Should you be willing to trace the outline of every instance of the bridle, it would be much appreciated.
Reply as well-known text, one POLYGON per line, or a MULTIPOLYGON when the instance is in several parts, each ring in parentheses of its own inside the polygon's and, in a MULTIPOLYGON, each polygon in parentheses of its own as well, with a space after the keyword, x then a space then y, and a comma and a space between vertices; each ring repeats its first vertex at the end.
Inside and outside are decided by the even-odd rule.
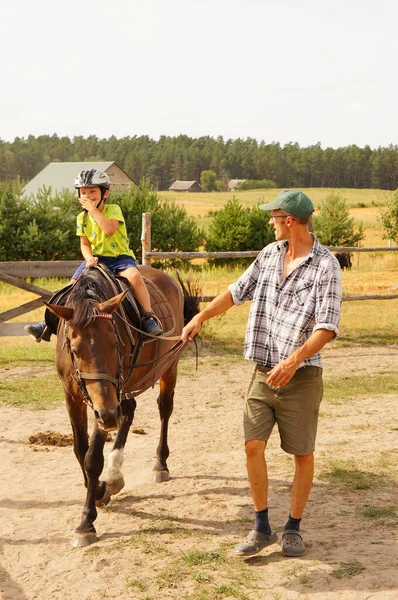
POLYGON ((93 403, 86 386, 85 380, 105 380, 109 381, 115 385, 118 399, 120 404, 121 398, 121 394, 124 383, 123 372, 122 357, 120 351, 120 337, 118 331, 114 322, 112 314, 108 313, 100 313, 92 316, 94 319, 99 318, 107 319, 112 321, 117 339, 118 340, 116 346, 118 358, 118 370, 117 377, 113 377, 109 374, 100 372, 96 373, 85 373, 78 369, 75 359, 75 353, 73 352, 70 338, 68 334, 69 321, 65 321, 64 326, 64 343, 70 356, 76 382, 83 397, 84 402, 93 409, 93 403))
MULTIPOLYGON (((115 385, 119 404, 125 399, 131 399, 146 391, 150 386, 152 388, 158 377, 155 377, 157 370, 161 368, 163 373, 173 361, 174 362, 188 343, 187 339, 184 343, 178 335, 174 337, 158 336, 149 336, 157 340, 161 339, 169 341, 176 340, 178 341, 162 355, 158 355, 155 359, 141 363, 135 362, 139 357, 142 350, 143 344, 142 338, 140 336, 134 347, 133 353, 126 353, 120 349, 125 344, 121 339, 117 325, 112 314, 108 313, 99 313, 92 316, 93 319, 102 318, 112 321, 117 341, 116 347, 118 359, 118 370, 116 378, 103 372, 94 373, 86 373, 79 370, 76 364, 75 355, 72 349, 71 341, 68 333, 69 321, 64 321, 64 342, 63 347, 66 347, 71 359, 71 363, 74 370, 74 377, 85 403, 93 409, 93 403, 86 386, 85 380, 105 380, 109 381, 115 385), (151 378, 151 373, 147 374, 136 383, 133 390, 123 392, 124 385, 128 380, 134 369, 151 365, 156 365, 153 371, 153 377, 151 378), (124 357, 129 357, 132 361, 125 365, 123 363, 124 357), (128 370, 127 376, 124 376, 124 370, 128 370)), ((137 332, 142 334, 142 331, 130 324, 119 314, 125 326, 137 332)))

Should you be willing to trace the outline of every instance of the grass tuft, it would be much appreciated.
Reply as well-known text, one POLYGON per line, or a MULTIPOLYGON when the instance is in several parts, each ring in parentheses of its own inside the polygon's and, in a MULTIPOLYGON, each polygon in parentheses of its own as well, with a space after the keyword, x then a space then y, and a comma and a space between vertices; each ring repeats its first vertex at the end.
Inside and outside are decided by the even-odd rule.
POLYGON ((340 568, 332 571, 331 575, 337 579, 341 579, 345 577, 351 577, 357 575, 366 569, 361 563, 356 560, 347 563, 343 563, 345 562, 340 563, 340 568))

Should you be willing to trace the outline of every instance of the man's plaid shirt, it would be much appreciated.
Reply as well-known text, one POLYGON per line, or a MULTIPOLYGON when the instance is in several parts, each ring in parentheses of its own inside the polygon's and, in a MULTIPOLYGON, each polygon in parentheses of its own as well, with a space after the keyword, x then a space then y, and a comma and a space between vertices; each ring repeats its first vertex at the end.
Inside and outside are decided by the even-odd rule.
MULTIPOLYGON (((283 281, 282 277, 284 258, 288 245, 286 241, 271 243, 262 250, 252 264, 240 278, 229 287, 234 302, 237 306, 248 300, 253 300, 248 321, 244 349, 244 357, 263 366, 272 367, 286 358, 299 347, 319 328, 334 331, 337 337, 340 318, 342 294, 341 281, 341 269, 337 260, 313 235, 314 244, 307 258, 291 273, 283 281)), ((304 361, 300 366, 315 366, 322 367, 321 356, 317 353, 304 361)))

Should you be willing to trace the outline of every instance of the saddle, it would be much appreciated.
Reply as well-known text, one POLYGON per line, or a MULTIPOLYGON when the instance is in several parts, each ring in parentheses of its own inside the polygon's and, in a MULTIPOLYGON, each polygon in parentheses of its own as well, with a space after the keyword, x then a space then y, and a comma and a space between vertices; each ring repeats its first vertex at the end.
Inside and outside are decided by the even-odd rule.
MULTIPOLYGON (((91 268, 99 269, 112 286, 115 295, 127 290, 127 293, 122 303, 122 306, 126 314, 133 323, 140 322, 144 312, 138 301, 135 297, 132 289, 127 279, 116 275, 103 264, 91 268)), ((150 296, 152 309, 162 326, 164 336, 169 336, 173 334, 175 330, 175 321, 171 306, 164 294, 152 281, 145 277, 143 277, 150 296)), ((69 293, 75 284, 69 284, 54 293, 48 302, 51 304, 65 306, 69 293)), ((58 327, 59 318, 46 308, 45 315, 45 321, 47 326, 55 333, 58 327)))

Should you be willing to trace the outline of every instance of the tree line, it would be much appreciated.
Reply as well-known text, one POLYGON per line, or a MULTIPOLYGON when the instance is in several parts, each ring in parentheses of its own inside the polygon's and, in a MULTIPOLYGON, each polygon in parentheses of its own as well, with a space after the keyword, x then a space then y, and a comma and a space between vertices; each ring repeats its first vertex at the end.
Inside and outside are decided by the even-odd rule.
POLYGON ((298 143, 280 144, 276 142, 268 143, 251 138, 226 140, 222 137, 214 138, 207 136, 197 138, 181 135, 176 137, 162 136, 157 141, 146 136, 100 139, 94 135, 86 137, 78 136, 72 138, 44 135, 39 137, 15 138, 13 142, 0 141, 0 181, 11 181, 18 178, 24 182, 29 181, 50 162, 97 161, 115 161, 136 183, 145 178, 158 190, 166 190, 174 180, 200 180, 201 172, 211 170, 216 174, 217 180, 226 186, 229 179, 271 180, 278 188, 311 187, 396 189, 398 180, 398 146, 394 145, 372 149, 368 145, 362 148, 352 145, 335 149, 330 147, 323 149, 320 143, 302 148, 298 143))

